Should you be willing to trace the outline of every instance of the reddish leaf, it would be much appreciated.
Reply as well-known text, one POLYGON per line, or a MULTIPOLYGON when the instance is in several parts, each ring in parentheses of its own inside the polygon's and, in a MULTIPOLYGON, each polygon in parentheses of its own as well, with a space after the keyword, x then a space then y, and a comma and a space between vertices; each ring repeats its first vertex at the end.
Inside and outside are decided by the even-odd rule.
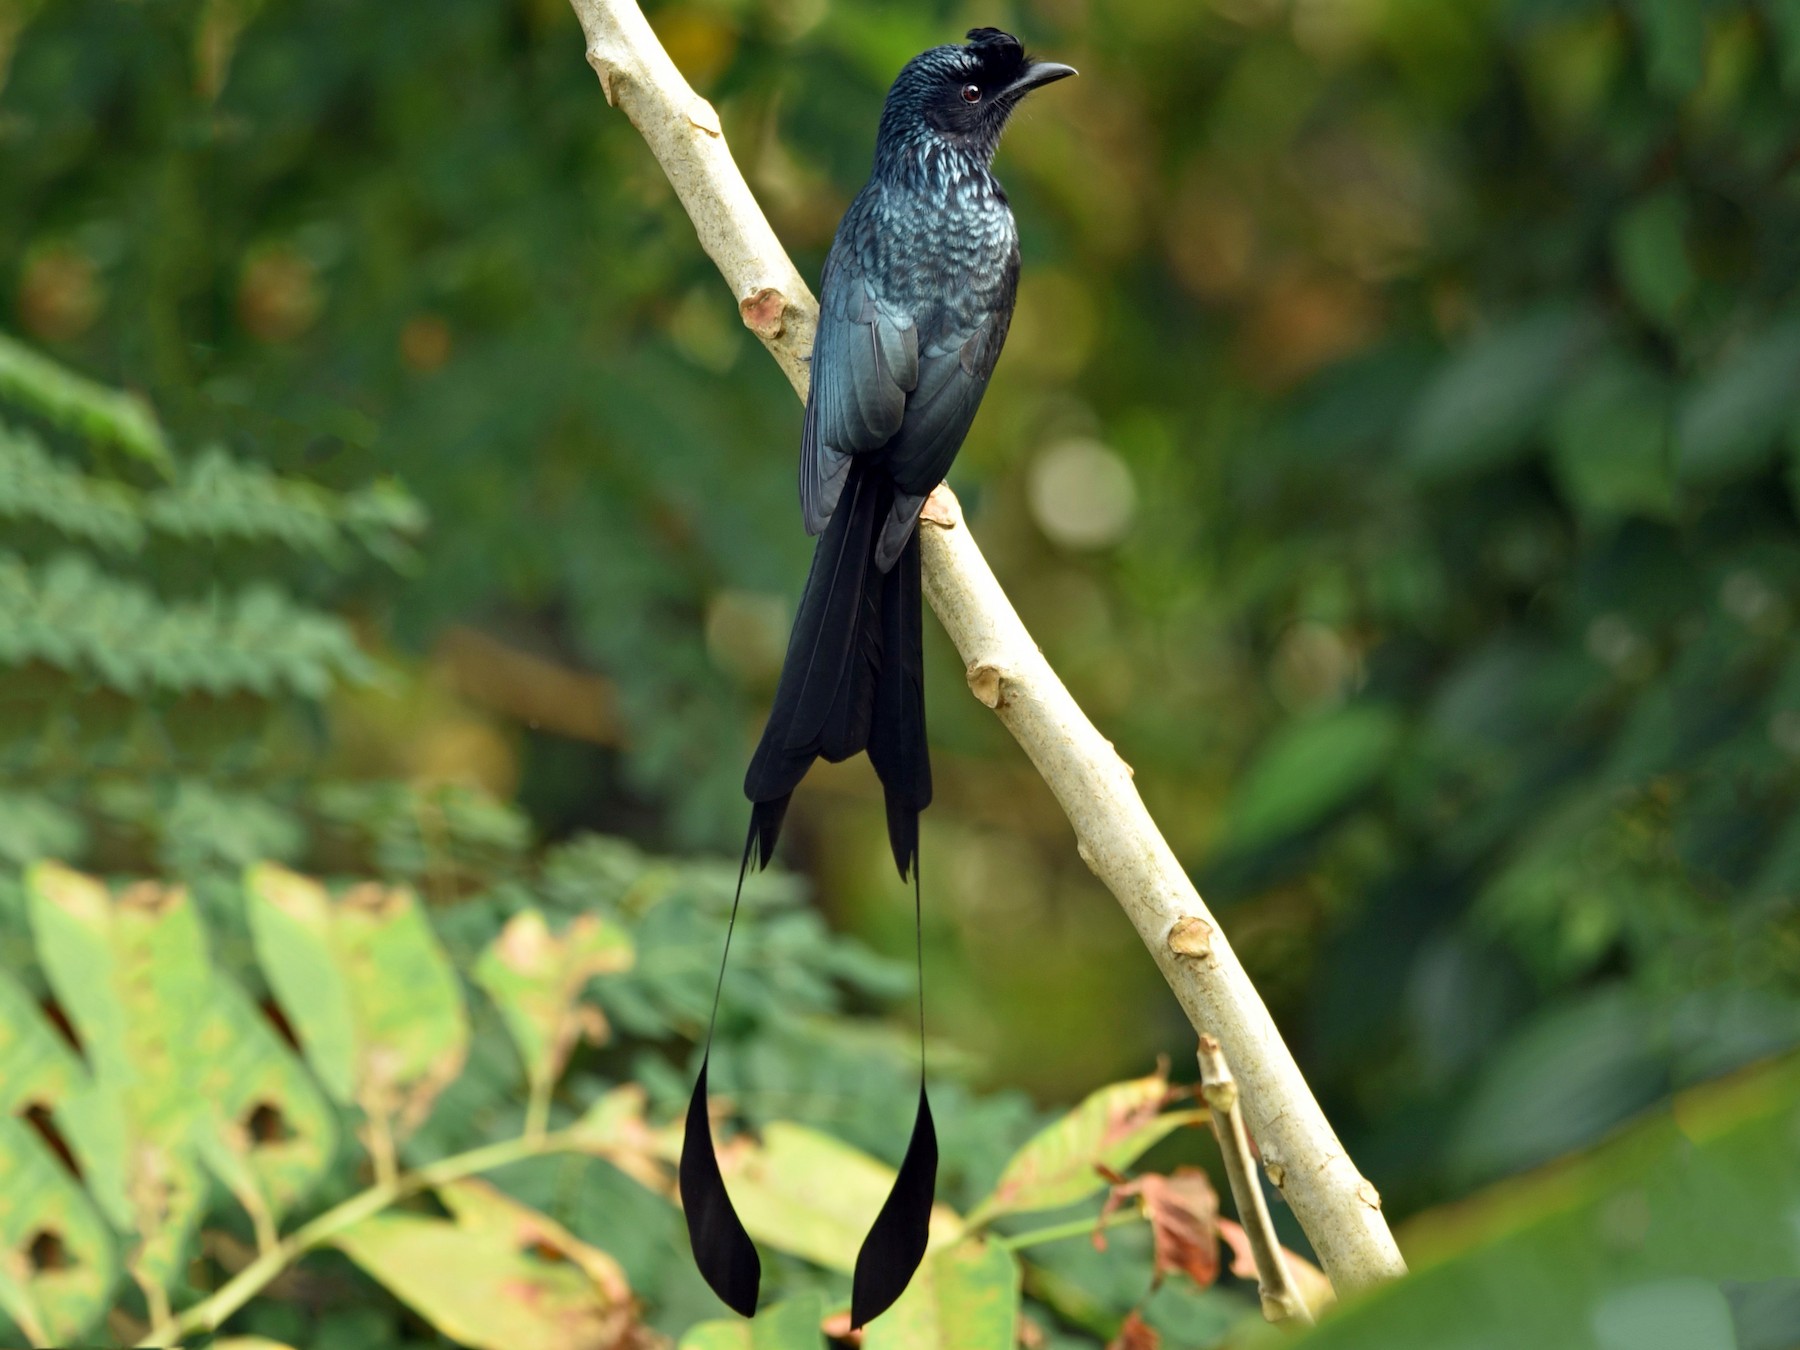
POLYGON ((1133 1311, 1127 1315, 1117 1335, 1108 1345, 1107 1350, 1159 1350, 1160 1342, 1159 1334, 1144 1321, 1137 1312, 1133 1311))
POLYGON ((1204 1171, 1197 1168, 1180 1167, 1171 1175, 1146 1174, 1137 1183, 1154 1235, 1154 1281, 1159 1282, 1168 1272, 1178 1270, 1187 1274, 1199 1288, 1208 1287, 1219 1277, 1218 1197, 1204 1171))
POLYGON ((1131 1181, 1109 1175, 1114 1183, 1099 1215, 1093 1239, 1097 1251, 1107 1249, 1102 1225, 1108 1217, 1132 1197, 1139 1201, 1152 1227, 1154 1245, 1153 1283, 1159 1283, 1171 1271, 1182 1271, 1203 1289, 1217 1280, 1219 1272, 1219 1243, 1221 1235, 1217 1196, 1205 1172, 1194 1167, 1178 1167, 1173 1175, 1147 1174, 1131 1181))

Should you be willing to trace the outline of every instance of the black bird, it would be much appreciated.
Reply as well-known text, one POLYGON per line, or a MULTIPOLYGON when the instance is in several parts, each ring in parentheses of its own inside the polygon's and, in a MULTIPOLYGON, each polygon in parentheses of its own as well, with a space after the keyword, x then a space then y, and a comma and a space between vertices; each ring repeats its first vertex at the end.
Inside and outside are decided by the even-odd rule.
MULTIPOLYGON (((841 221, 825 264, 800 459, 800 497, 805 526, 818 540, 771 712, 745 781, 753 812, 743 865, 769 862, 791 794, 817 757, 839 762, 865 749, 884 789, 889 840, 902 878, 918 883, 919 815, 931 798, 922 683, 922 607, 918 517, 928 494, 943 480, 975 416, 1010 326, 1020 265, 1017 232, 1008 201, 990 167, 1004 127, 1026 93, 1076 72, 1068 65, 1032 60, 1016 37, 995 28, 969 31, 967 45, 934 47, 906 63, 888 94, 878 130, 873 173, 841 221)), ((859 1254, 853 1279, 852 1324, 859 1327, 898 1299, 924 1254, 938 1153, 922 1076, 915 1130, 894 1187, 859 1254)), ((761 1264, 727 1197, 710 1142, 704 1058, 688 1116, 679 1181, 696 1260, 723 1301, 747 1317, 755 1310, 761 1264)))

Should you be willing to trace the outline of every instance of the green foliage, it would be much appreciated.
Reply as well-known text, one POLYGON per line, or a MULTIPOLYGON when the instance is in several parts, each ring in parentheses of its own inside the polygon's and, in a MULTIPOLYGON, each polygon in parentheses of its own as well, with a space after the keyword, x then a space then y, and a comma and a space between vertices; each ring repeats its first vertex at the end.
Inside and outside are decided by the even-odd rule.
MULTIPOLYGON (((672 1213, 677 1126, 647 1121, 642 1089, 613 1084, 550 1131, 551 1100, 578 1026, 603 1047, 609 1039, 588 990, 623 977, 654 945, 583 915, 554 933, 534 907, 497 925, 474 963, 520 1056, 499 1095, 512 1104, 524 1076, 532 1093, 524 1127, 454 1155, 420 1158, 417 1127, 464 1071, 469 1039, 466 993, 411 893, 362 882, 333 895, 317 881, 264 864, 249 871, 240 891, 274 1001, 260 1009, 209 956, 201 914, 184 890, 143 881, 118 889, 55 864, 39 864, 29 876, 31 935, 49 982, 45 1008, 0 980, 0 1061, 12 1107, 34 1106, 36 1132, 12 1116, 0 1121, 0 1152, 11 1180, 0 1218, 8 1257, 0 1310, 33 1344, 82 1340, 108 1311, 134 1308, 118 1282, 120 1259, 140 1291, 153 1339, 215 1328, 293 1262, 331 1245, 447 1337, 482 1348, 628 1343, 642 1311, 627 1268, 642 1263, 644 1236, 603 1213, 590 1239, 474 1173, 564 1154, 606 1161, 672 1213), (211 1295, 189 1283, 202 1228, 213 1252, 248 1218, 260 1259, 211 1295), (376 1184, 358 1192, 337 1146, 352 1123, 371 1154, 376 1184), (449 1218, 401 1206, 427 1188, 449 1218), (78 1056, 64 1046, 46 1015, 71 1028, 78 1056), (283 1219, 310 1209, 313 1217, 281 1234, 283 1219), (52 1152, 71 1151, 79 1169, 72 1176, 52 1152), (281 1032, 296 1030, 305 1064, 281 1032)), ((892 1167, 826 1134, 779 1120, 729 1146, 724 1166, 741 1213, 760 1242, 825 1272, 828 1303, 841 1309, 860 1235, 895 1179, 892 1167)), ((932 1226, 936 1255, 873 1338, 881 1344, 1003 1350, 1015 1343, 1022 1234, 1002 1242, 944 1206, 932 1226)), ((1202 1113, 1160 1110, 1172 1094, 1161 1076, 1113 1087, 1027 1145, 1006 1169, 1008 1177, 1031 1177, 1051 1144, 1066 1172, 1130 1165, 1157 1140, 1202 1113), (1096 1130, 1098 1102, 1116 1129, 1096 1130)), ((796 1293, 754 1333, 753 1345, 787 1345, 818 1336, 825 1309, 803 1266, 776 1267, 775 1288, 796 1293)), ((606 856, 596 839, 557 860, 563 885, 584 857, 606 856)), ((1012 1208, 1065 1203, 1090 1190, 1025 1194, 1012 1208)), ((697 1344, 732 1343, 730 1332, 699 1330, 697 1344)), ((577 1071, 589 1090, 606 1083, 590 1066, 577 1071)))
POLYGON ((1522 1342, 1589 1347, 1738 1347, 1742 1350, 1778 1350, 1792 1343, 1800 1307, 1800 1240, 1779 1216, 1800 1202, 1800 1177, 1790 1163, 1793 1132, 1800 1123, 1800 1068, 1792 1058, 1778 1066, 1676 1097, 1673 1113, 1661 1113, 1572 1166, 1507 1184, 1418 1233, 1413 1278, 1363 1300, 1296 1342, 1312 1350, 1440 1344, 1499 1350, 1522 1342))

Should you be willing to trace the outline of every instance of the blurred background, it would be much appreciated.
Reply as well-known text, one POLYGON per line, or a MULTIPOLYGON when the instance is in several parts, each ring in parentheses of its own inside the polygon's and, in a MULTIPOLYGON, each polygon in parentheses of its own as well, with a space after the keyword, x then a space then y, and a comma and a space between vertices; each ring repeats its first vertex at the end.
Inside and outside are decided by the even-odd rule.
MULTIPOLYGON (((865 173, 884 88, 908 55, 990 23, 1081 69, 1016 117, 997 164, 1020 222, 1025 273, 1007 353, 951 479, 996 572, 1056 670, 1131 766, 1149 807, 1226 928, 1344 1140, 1397 1222, 1595 1142, 1678 1092, 1800 1042, 1800 9, 1694 0, 1008 0, 998 8, 853 0, 689 0, 646 9, 679 68, 708 99, 779 235, 810 279, 865 173)), ((665 940, 688 1003, 612 1017, 621 1038, 575 1071, 646 1086, 653 1116, 674 1114, 692 1070, 693 990, 706 986, 746 812, 738 785, 773 687, 809 549, 794 502, 800 406, 741 322, 653 158, 600 94, 563 1, 11 0, 0 24, 0 665, 0 855, 191 884, 209 916, 213 958, 258 990, 233 879, 253 861, 414 882, 451 954, 480 945, 525 886, 570 915, 629 895, 644 867, 706 878, 666 935, 637 933, 640 978, 665 940)), ((1019 749, 965 689, 957 655, 927 619, 928 698, 938 793, 923 839, 929 1030, 942 1074, 949 1192, 972 1200, 1044 1113, 1167 1058, 1191 1082, 1192 1032, 1019 749)), ((753 1122, 791 1116, 896 1161, 909 1111, 910 899, 891 873, 874 776, 863 760, 815 771, 796 799, 770 904, 785 919, 737 955, 715 1085, 753 1122)), ((267 1334, 351 1347, 433 1336, 371 1287, 344 1285, 335 1302, 290 1296, 267 1334)), ((667 1224, 632 1271, 668 1333, 714 1313, 667 1224)), ((1128 1280, 1092 1320, 1043 1313, 1052 1343, 1097 1344, 1133 1297, 1128 1280)), ((6 883, 8 969, 43 992, 19 883, 6 883)), ((467 1111, 426 1127, 475 1138, 518 1091, 464 1086, 467 1111)))

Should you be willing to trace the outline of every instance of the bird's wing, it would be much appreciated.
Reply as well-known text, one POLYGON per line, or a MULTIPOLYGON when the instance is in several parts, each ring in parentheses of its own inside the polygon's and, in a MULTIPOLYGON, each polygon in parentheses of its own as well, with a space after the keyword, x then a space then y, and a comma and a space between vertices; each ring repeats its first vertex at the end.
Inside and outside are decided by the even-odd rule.
POLYGON ((918 334, 911 317, 881 302, 870 285, 855 238, 840 236, 828 257, 821 286, 820 316, 811 363, 811 383, 803 426, 799 492, 807 532, 818 535, 825 529, 842 491, 851 456, 875 450, 887 444, 901 428, 909 394, 918 383, 920 368, 918 334))
POLYGON ((899 428, 881 455, 896 486, 895 501, 877 544, 876 562, 881 571, 891 567, 913 530, 925 499, 946 475, 976 414, 1009 329, 1016 292, 1016 260, 995 303, 978 321, 927 325, 920 339, 917 382, 906 401, 899 428))

